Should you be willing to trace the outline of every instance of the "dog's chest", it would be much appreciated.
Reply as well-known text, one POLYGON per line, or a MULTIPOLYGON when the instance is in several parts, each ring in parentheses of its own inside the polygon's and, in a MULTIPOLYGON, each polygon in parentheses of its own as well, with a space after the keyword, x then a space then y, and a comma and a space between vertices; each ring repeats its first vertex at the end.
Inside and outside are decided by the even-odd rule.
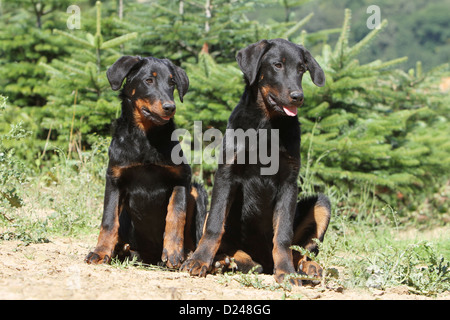
POLYGON ((158 143, 151 143, 149 139, 143 136, 125 135, 119 135, 114 137, 109 148, 109 154, 110 162, 116 165, 127 165, 133 163, 147 164, 164 163, 168 163, 170 160, 170 152, 172 147, 173 147, 171 143, 167 143, 161 141, 158 143))
POLYGON ((142 139, 138 140, 124 139, 120 137, 112 141, 109 154, 110 160, 110 169, 115 179, 121 188, 128 191, 134 189, 140 189, 144 190, 170 187, 185 180, 189 172, 184 165, 174 165, 170 159, 170 150, 164 146, 159 148, 152 145, 147 141, 142 139))

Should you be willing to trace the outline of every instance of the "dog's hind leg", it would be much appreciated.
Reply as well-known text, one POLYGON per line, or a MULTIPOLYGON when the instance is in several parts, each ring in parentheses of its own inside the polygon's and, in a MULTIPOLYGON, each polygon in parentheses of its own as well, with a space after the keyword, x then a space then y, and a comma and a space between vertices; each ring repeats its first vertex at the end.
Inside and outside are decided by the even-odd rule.
POLYGON ((127 258, 130 260, 142 261, 141 257, 136 249, 137 247, 137 242, 135 238, 135 229, 129 213, 123 208, 119 216, 119 228, 118 232, 119 236, 118 241, 115 247, 113 255, 116 258, 120 261, 124 262, 127 258))
MULTIPOLYGON (((318 244, 314 239, 317 239, 322 242, 329 223, 331 214, 331 207, 329 199, 324 194, 321 194, 305 198, 298 202, 297 205, 294 221, 294 235, 292 244, 302 247, 317 255, 319 251, 318 244)), ((307 257, 294 250, 293 254, 294 264, 296 267, 298 272, 303 273, 309 276, 317 277, 321 277, 322 273, 322 269, 316 262, 312 261, 307 257)))
POLYGON ((259 273, 263 273, 263 269, 261 265, 253 260, 249 254, 241 250, 235 250, 229 254, 219 254, 215 257, 215 261, 213 265, 213 270, 210 272, 213 274, 218 273, 222 273, 229 270, 238 271, 243 273, 247 273, 251 271, 259 273))
POLYGON ((202 185, 195 182, 191 185, 190 193, 188 195, 187 210, 185 230, 184 238, 185 240, 185 253, 188 254, 192 253, 195 249, 203 233, 204 225, 206 220, 207 214, 208 196, 206 191, 202 185))

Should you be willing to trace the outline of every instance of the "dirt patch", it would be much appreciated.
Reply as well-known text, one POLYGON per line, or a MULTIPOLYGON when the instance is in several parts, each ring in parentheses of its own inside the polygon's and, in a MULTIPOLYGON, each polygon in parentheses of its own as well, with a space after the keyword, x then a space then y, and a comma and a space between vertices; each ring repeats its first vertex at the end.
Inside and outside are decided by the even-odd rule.
MULTIPOLYGON (((149 299, 218 300, 226 299, 235 300, 247 299, 270 300, 283 298, 283 290, 279 289, 274 291, 244 287, 232 277, 212 276, 205 278, 194 278, 185 273, 146 269, 135 267, 122 268, 106 265, 95 266, 85 264, 83 260, 86 254, 95 245, 95 239, 84 241, 66 238, 57 238, 48 243, 32 244, 25 246, 20 241, 1 241, 0 246, 0 299, 149 299)), ((338 288, 331 289, 304 287, 298 287, 287 293, 288 298, 308 299, 432 299, 427 297, 408 294, 407 288, 399 287, 385 291, 353 290, 338 288)), ((272 275, 259 275, 265 284, 275 284, 272 275)), ((440 299, 450 299, 450 295, 446 293, 436 297, 440 299)))

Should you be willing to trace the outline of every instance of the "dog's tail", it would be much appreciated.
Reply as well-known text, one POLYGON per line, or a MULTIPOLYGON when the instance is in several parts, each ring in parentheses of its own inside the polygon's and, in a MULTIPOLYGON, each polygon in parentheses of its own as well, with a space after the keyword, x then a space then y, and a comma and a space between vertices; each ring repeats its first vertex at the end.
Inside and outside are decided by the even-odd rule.
POLYGON ((194 181, 192 184, 191 193, 195 200, 194 211, 194 223, 192 223, 192 233, 194 236, 195 247, 197 245, 203 233, 203 229, 207 214, 208 199, 208 195, 203 185, 194 181))
POLYGON ((317 243, 312 239, 317 239, 322 242, 331 217, 331 203, 327 196, 323 194, 316 194, 318 195, 313 195, 302 198, 297 204, 294 220, 294 233, 293 244, 303 247, 311 252, 318 253, 318 248, 317 243))

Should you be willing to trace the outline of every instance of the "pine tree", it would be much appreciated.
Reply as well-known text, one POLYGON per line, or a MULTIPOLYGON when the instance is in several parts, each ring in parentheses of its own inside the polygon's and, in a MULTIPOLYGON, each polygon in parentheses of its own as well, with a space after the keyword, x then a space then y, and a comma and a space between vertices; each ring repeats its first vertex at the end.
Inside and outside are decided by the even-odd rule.
POLYGON ((200 53, 198 64, 186 63, 184 64, 186 71, 190 78, 191 86, 189 93, 189 100, 185 101, 181 108, 180 115, 177 115, 177 124, 183 127, 191 127, 194 121, 202 121, 204 126, 216 128, 224 132, 230 114, 239 100, 242 93, 242 73, 235 63, 219 64, 207 53, 200 53))
POLYGON ((2 13, 0 17, 0 86, 4 95, 9 97, 9 104, 21 107, 39 107, 45 105, 48 92, 42 86, 48 79, 43 68, 39 66, 40 62, 50 63, 54 58, 67 56, 72 48, 70 42, 53 37, 51 30, 63 26, 63 22, 57 18, 56 9, 64 8, 68 1, 51 1, 38 1, 27 2, 7 1, 2 4, 2 13))
MULTIPOLYGON (((353 192, 357 199, 368 195, 383 203, 400 208, 401 203, 411 205, 419 193, 430 195, 437 188, 423 189, 429 185, 442 185, 448 178, 449 171, 448 114, 448 100, 437 88, 437 84, 448 66, 444 65, 425 74, 421 73, 419 64, 417 70, 406 73, 394 67, 406 61, 407 57, 400 58, 385 62, 378 60, 361 65, 356 57, 367 48, 386 25, 388 21, 383 21, 380 29, 375 29, 354 45, 349 44, 351 12, 346 9, 344 23, 338 40, 333 49, 329 44, 323 44, 322 55, 316 57, 326 74, 328 84, 322 89, 312 84, 308 77, 304 77, 305 104, 300 110, 300 120, 302 124, 302 165, 300 183, 305 192, 316 192, 332 186, 343 194, 353 192)), ((198 55, 198 63, 184 63, 191 80, 189 96, 176 118, 180 127, 191 128, 193 121, 201 120, 205 129, 211 126, 224 130, 229 115, 242 94, 243 85, 240 71, 234 62, 220 64, 209 54, 205 52, 198 55)), ((283 37, 298 41, 310 48, 322 37, 300 31, 302 24, 297 24, 281 31, 273 37, 283 37)), ((336 30, 332 29, 320 35, 328 35, 336 30)), ((203 170, 211 171, 215 169, 204 166, 203 170)))
POLYGON ((362 65, 354 58, 365 49, 388 22, 383 21, 380 29, 375 29, 359 42, 351 47, 348 42, 351 12, 346 10, 341 34, 333 50, 329 45, 323 45, 322 56, 317 59, 326 74, 327 83, 324 89, 316 88, 306 77, 304 83, 306 104, 302 109, 300 120, 302 124, 302 156, 304 163, 301 173, 303 187, 310 191, 323 185, 333 186, 341 190, 355 190, 369 188, 378 199, 397 207, 397 200, 406 202, 414 200, 414 196, 430 183, 436 183, 442 179, 442 173, 448 180, 450 148, 445 136, 449 133, 448 105, 435 87, 447 66, 443 66, 426 74, 412 71, 408 74, 389 68, 406 60, 406 57, 384 62, 378 60, 362 65))
POLYGON ((111 91, 106 76, 106 69, 120 57, 121 53, 117 50, 122 45, 137 37, 137 33, 128 33, 105 41, 102 31, 101 4, 98 0, 96 6, 96 30, 95 35, 87 31, 84 38, 72 33, 55 29, 54 33, 61 39, 68 39, 77 45, 69 58, 61 59, 54 59, 51 64, 42 64, 50 76, 49 86, 53 88, 52 94, 48 98, 48 103, 41 110, 42 119, 41 126, 49 131, 53 131, 56 138, 55 144, 62 146, 70 144, 68 153, 79 152, 94 141, 96 135, 109 135, 112 121, 120 115, 120 104, 117 98, 117 94, 111 91))
MULTIPOLYGON (((262 39, 283 38, 296 42, 306 40, 315 44, 325 39, 328 35, 342 29, 329 29, 316 33, 307 34, 302 29, 313 16, 312 12, 299 21, 285 22, 281 23, 273 22, 262 24, 255 21, 248 22, 242 15, 249 10, 249 4, 242 1, 232 2, 223 0, 214 2, 213 18, 208 35, 199 33, 191 34, 196 40, 198 35, 202 40, 197 42, 192 51, 197 56, 187 58, 187 62, 182 63, 190 78, 190 87, 186 101, 182 107, 183 111, 177 114, 177 122, 182 126, 192 126, 193 121, 199 120, 209 127, 225 130, 229 115, 240 99, 244 88, 244 82, 241 71, 237 65, 235 57, 237 51, 252 43, 256 42, 262 39), (230 35, 228 42, 233 41, 232 45, 225 50, 221 41, 214 41, 224 37, 223 33, 230 35), (232 28, 228 31, 229 23, 232 28), (246 37, 240 37, 245 33, 246 37), (225 20, 230 22, 224 24, 225 20)), ((190 18, 197 22, 196 31, 204 20, 195 20, 196 15, 186 13, 186 6, 184 6, 181 25, 190 18)), ((303 1, 289 1, 285 4, 289 7, 298 6, 303 1)), ((165 9, 170 15, 177 16, 176 12, 165 9)), ((191 10, 197 8, 201 2, 197 0, 198 6, 191 6, 191 10)), ((260 5, 271 1, 261 1, 260 5)))
POLYGON ((184 62, 198 62, 198 56, 204 48, 220 63, 233 61, 235 53, 245 44, 257 41, 258 35, 256 28, 256 22, 248 20, 245 16, 246 12, 253 10, 255 3, 242 0, 231 1, 227 0, 185 0, 173 1, 155 0, 148 4, 142 3, 136 3, 126 7, 124 21, 115 21, 128 30, 138 32, 141 36, 134 50, 138 51, 143 56, 153 56, 161 58, 165 57, 177 64, 184 62), (126 17, 133 17, 132 21, 126 17))
MULTIPOLYGON (((272 1, 182 0, 169 2, 156 0, 149 3, 131 2, 120 8, 116 2, 105 2, 101 20, 100 4, 91 9, 92 1, 83 0, 83 30, 66 31, 66 17, 56 16, 52 8, 65 8, 68 3, 54 0, 35 0, 23 8, 11 1, 3 2, 0 24, 0 84, 3 94, 9 96, 10 106, 1 114, 7 123, 16 123, 20 118, 33 133, 33 139, 21 139, 27 147, 16 149, 21 156, 40 165, 51 155, 49 148, 60 148, 61 153, 82 156, 83 150, 96 140, 96 135, 109 136, 111 123, 120 114, 120 103, 115 92, 111 91, 105 75, 106 69, 122 54, 168 58, 187 70, 191 83, 184 104, 179 104, 176 119, 178 127, 192 129, 193 121, 202 120, 204 130, 213 127, 224 130, 229 114, 239 100, 244 88, 244 80, 235 60, 236 51, 261 39, 282 38, 304 45, 312 52, 326 73, 326 86, 318 89, 306 75, 303 81, 306 102, 299 112, 302 131, 302 161, 300 184, 305 192, 325 191, 354 194, 361 198, 368 195, 396 207, 402 205, 412 210, 418 201, 425 202, 449 180, 450 154, 449 137, 449 97, 439 91, 438 84, 443 75, 448 76, 448 65, 424 73, 419 62, 409 73, 396 68, 407 58, 361 63, 362 57, 373 45, 373 41, 386 26, 386 21, 355 44, 350 43, 351 12, 346 9, 343 27, 308 33, 303 28, 315 18, 311 12, 296 22, 291 10, 304 1, 279 1, 285 8, 286 18, 284 22, 267 21, 263 24, 246 18, 255 5, 269 6, 272 1), (340 33, 334 46, 328 45, 329 35, 340 33)), ((1 125, 0 132, 9 132, 9 125, 1 125)), ((202 166, 201 171, 213 172, 215 168, 202 166)))

